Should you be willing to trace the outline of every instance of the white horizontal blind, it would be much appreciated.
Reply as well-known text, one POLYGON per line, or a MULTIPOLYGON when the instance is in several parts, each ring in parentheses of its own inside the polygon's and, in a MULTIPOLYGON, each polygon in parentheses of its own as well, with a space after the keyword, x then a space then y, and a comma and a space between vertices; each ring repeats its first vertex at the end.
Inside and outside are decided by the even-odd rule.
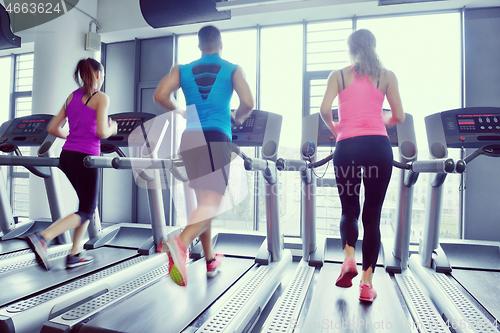
MULTIPOLYGON (((14 92, 15 118, 20 117, 27 116, 32 114, 32 97, 33 71, 34 53, 29 53, 16 56, 16 63, 14 92)), ((14 216, 24 217, 28 217, 29 213, 29 172, 23 167, 16 167, 12 168, 12 198, 13 212, 14 216)), ((23 155, 30 155, 30 148, 25 147, 20 149, 23 155)))
POLYGON ((307 24, 307 72, 315 71, 334 70, 340 69, 350 64, 348 52, 347 41, 348 36, 353 32, 352 27, 352 20, 336 21, 332 22, 307 24))

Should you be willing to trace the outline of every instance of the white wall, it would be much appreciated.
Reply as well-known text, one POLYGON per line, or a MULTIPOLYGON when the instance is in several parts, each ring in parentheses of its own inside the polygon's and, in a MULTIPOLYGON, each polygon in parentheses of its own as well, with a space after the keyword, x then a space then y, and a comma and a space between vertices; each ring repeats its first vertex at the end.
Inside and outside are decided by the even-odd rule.
MULTIPOLYGON (((24 34, 32 36, 34 43, 34 61, 32 107, 32 114, 54 114, 58 113, 70 93, 78 88, 73 79, 73 74, 77 63, 80 59, 94 56, 93 52, 85 50, 85 34, 88 32, 90 17, 73 8, 72 10, 58 18, 39 26, 25 31, 24 34)), ((45 195, 45 188, 42 180, 36 176, 30 175, 30 218, 33 219, 50 217, 47 199, 45 195)), ((64 201, 64 211, 68 214, 74 212, 77 204, 76 196, 73 189, 62 172, 57 171, 61 184, 64 201)), ((78 7, 94 17, 97 13, 97 0, 79 1, 78 7)), ((58 157, 59 151, 55 152, 58 157)))

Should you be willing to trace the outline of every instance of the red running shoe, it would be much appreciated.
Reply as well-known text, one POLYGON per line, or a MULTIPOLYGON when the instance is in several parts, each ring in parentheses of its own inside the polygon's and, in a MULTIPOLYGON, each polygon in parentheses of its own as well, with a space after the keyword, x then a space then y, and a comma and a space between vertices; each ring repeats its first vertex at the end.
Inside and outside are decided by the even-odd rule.
POLYGON ((373 302, 374 300, 377 296, 377 294, 375 290, 372 286, 369 286, 364 284, 360 284, 359 286, 360 294, 359 300, 362 301, 373 302))
POLYGON ((342 265, 340 274, 336 281, 336 286, 347 288, 352 286, 352 279, 356 276, 358 275, 357 268, 356 260, 353 258, 347 258, 342 265))
POLYGON ((27 236, 26 239, 29 246, 35 255, 36 260, 39 265, 46 270, 50 270, 52 266, 49 257, 47 253, 48 247, 45 240, 38 231, 27 236))
POLYGON ((224 257, 224 255, 220 254, 215 254, 214 259, 209 262, 208 261, 206 265, 207 267, 207 277, 211 277, 210 278, 214 277, 218 274, 219 270, 219 266, 220 266, 222 261, 224 257))
POLYGON ((178 237, 174 238, 164 242, 167 247, 167 251, 169 259, 169 272, 170 276, 175 283, 181 286, 187 286, 187 279, 186 264, 187 254, 185 249, 184 251, 179 243, 178 237))

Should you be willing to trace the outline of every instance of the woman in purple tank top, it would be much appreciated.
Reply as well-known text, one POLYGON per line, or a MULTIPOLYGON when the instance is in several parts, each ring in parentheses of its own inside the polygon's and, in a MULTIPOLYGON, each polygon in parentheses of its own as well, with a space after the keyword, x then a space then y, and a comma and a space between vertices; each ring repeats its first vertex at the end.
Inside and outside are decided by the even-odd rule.
POLYGON ((97 61, 91 58, 79 60, 74 74, 74 78, 79 88, 69 95, 64 105, 59 112, 51 121, 48 126, 48 132, 53 135, 66 140, 61 152, 59 167, 66 175, 77 193, 79 204, 78 211, 67 216, 57 221, 44 231, 31 234, 27 236, 28 243, 35 254, 38 264, 48 270, 52 267, 47 254, 47 243, 67 230, 74 229, 72 249, 66 259, 66 267, 71 268, 87 264, 93 261, 93 257, 84 255, 81 241, 85 233, 96 208, 98 183, 97 169, 86 168, 83 163, 83 159, 88 155, 100 155, 100 139, 108 137, 117 133, 117 123, 108 118, 109 97, 100 91, 104 78, 104 71, 102 65, 97 61), (62 127, 66 118, 68 118, 69 132, 62 127))
POLYGON ((372 279, 378 257, 380 246, 380 218, 382 206, 391 175, 393 160, 392 150, 385 126, 394 126, 404 121, 405 117, 399 92, 397 80, 394 73, 382 67, 375 51, 376 41, 374 35, 366 29, 360 29, 349 36, 348 43, 352 66, 333 72, 329 76, 326 90, 320 110, 322 119, 336 137, 337 141, 334 157, 335 173, 342 209, 340 224, 341 239, 345 258, 336 285, 340 287, 352 287, 352 278, 358 274, 355 256, 355 247, 358 236, 358 220, 360 212, 359 190, 363 181, 365 192, 362 219, 364 232, 362 248, 362 275, 359 287, 360 300, 372 302, 377 295, 372 283, 372 279), (332 111, 332 104, 337 95, 339 96, 339 122, 333 122, 332 111), (391 107, 391 114, 383 114, 382 106, 385 96, 391 107))

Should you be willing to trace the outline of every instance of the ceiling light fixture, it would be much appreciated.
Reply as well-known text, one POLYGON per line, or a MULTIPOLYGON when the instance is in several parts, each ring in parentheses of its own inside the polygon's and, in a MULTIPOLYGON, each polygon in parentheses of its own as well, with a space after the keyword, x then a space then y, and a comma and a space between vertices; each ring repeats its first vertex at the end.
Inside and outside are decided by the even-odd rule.
POLYGON ((379 6, 388 5, 404 4, 411 3, 415 3, 430 2, 445 1, 443 0, 379 0, 379 6))
POLYGON ((280 4, 296 2, 303 1, 309 1, 307 0, 231 0, 229 1, 217 2, 216 7, 218 11, 226 11, 236 9, 247 8, 266 5, 280 4))

